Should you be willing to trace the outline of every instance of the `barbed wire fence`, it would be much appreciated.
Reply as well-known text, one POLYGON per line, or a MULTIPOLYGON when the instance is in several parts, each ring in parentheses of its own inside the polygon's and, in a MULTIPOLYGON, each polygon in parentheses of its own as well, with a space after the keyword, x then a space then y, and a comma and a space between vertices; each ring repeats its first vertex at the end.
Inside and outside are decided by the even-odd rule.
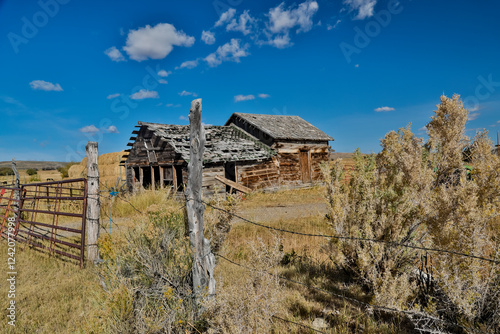
MULTIPOLYGON (((359 241, 385 244, 391 247, 401 247, 432 252, 449 254, 456 256, 471 258, 492 263, 496 265, 500 264, 499 260, 448 250, 427 247, 375 239, 336 235, 313 234, 294 231, 274 227, 255 222, 229 211, 211 204, 202 200, 202 203, 209 207, 239 219, 245 223, 251 224, 266 229, 289 234, 302 236, 359 241)), ((435 317, 423 312, 408 311, 379 305, 370 304, 348 296, 336 293, 300 282, 280 275, 274 275, 266 271, 266 274, 275 276, 281 280, 303 286, 309 289, 318 291, 356 304, 370 310, 404 314, 412 319, 433 321, 457 328, 457 327, 475 333, 481 333, 481 331, 468 327, 467 328, 460 324, 451 322, 435 317)), ((216 256, 234 265, 250 271, 257 271, 257 269, 248 267, 229 259, 222 255, 217 253, 216 256)), ((433 332, 423 328, 418 330, 422 332, 433 332)), ((444 333, 440 331, 434 331, 434 333, 444 333)), ((193 200, 186 198, 186 201, 193 200)))
MULTIPOLYGON (((270 226, 257 222, 253 221, 235 213, 212 204, 204 200, 199 201, 208 207, 238 219, 245 223, 269 230, 294 235, 331 239, 336 239, 349 240, 361 242, 381 243, 391 247, 401 247, 429 252, 442 253, 461 257, 465 257, 500 265, 500 260, 443 249, 432 248, 404 243, 394 242, 384 240, 338 235, 334 235, 307 233, 299 232, 270 226)), ((364 308, 367 312, 379 311, 398 314, 403 314, 412 319, 425 320, 436 323, 440 323, 444 325, 458 327, 474 333, 481 333, 477 330, 469 327, 466 328, 458 323, 450 323, 449 321, 435 317, 423 312, 408 311, 394 308, 367 303, 351 297, 314 286, 279 275, 265 272, 265 274, 273 276, 282 281, 302 286, 310 290, 314 290, 357 305, 364 308)), ((213 253, 216 257, 233 265, 244 269, 248 271, 254 271, 259 272, 259 270, 234 261, 219 253, 213 253)), ((273 314, 272 318, 298 326, 303 327, 318 333, 327 333, 317 329, 273 314)), ((144 212, 135 207, 134 204, 123 196, 117 196, 117 198, 125 203, 135 210, 138 214, 144 214, 144 212)), ((174 211, 180 211, 186 208, 185 204, 174 211)), ((433 331, 425 329, 417 329, 420 331, 429 333, 433 331)), ((185 197, 185 202, 194 201, 194 199, 185 197)), ((109 196, 99 194, 99 197, 109 199, 109 196)), ((104 211, 104 215, 109 219, 109 215, 104 211)), ((434 333, 444 333, 440 331, 434 331, 434 333)), ((117 227, 119 226, 113 222, 117 227)), ((105 227, 101 225, 106 231, 105 227)))

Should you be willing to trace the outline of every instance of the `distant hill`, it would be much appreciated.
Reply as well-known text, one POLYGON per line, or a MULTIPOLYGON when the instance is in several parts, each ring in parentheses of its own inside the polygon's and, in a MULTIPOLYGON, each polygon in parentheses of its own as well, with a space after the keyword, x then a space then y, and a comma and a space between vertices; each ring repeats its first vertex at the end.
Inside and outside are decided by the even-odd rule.
MULTIPOLYGON (((34 168, 40 170, 44 169, 42 168, 54 169, 65 166, 67 162, 45 161, 16 161, 16 163, 17 169, 21 170, 25 170, 30 168, 34 168)), ((11 167, 11 161, 0 161, 0 168, 3 167, 11 167)))

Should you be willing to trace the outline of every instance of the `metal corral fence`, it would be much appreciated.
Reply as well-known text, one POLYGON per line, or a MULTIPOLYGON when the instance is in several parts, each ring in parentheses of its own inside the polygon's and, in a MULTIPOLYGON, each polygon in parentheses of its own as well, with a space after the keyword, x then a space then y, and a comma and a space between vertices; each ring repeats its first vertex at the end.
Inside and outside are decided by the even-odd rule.
POLYGON ((0 216, 1 222, 0 233, 3 238, 7 238, 7 225, 9 220, 15 219, 16 224, 14 234, 15 239, 29 247, 49 254, 71 262, 76 262, 82 267, 84 263, 85 245, 85 227, 87 204, 87 180, 83 179, 76 179, 23 185, 19 188, 0 188, 0 216))

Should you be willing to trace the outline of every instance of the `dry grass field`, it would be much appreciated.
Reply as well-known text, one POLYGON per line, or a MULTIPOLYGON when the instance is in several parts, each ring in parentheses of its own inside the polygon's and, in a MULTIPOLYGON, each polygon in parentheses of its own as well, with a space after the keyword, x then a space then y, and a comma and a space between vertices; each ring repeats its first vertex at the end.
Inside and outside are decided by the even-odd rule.
MULTIPOLYGON (((18 321, 15 333, 98 333, 111 331, 104 320, 114 317, 109 308, 104 307, 105 301, 98 271, 92 267, 82 269, 31 250, 18 248, 16 256, 18 276, 16 301, 18 309, 18 321)), ((240 221, 235 221, 219 253, 240 264, 251 267, 256 265, 254 258, 256 248, 264 258, 267 252, 275 251, 280 259, 275 273, 329 291, 361 299, 366 298, 361 288, 332 266, 328 256, 326 239, 293 235, 271 231, 240 221)), ((395 318, 380 319, 362 312, 358 306, 339 298, 288 282, 278 281, 263 287, 270 295, 280 292, 266 307, 278 311, 277 316, 308 326, 312 325, 316 318, 325 319, 334 326, 324 330, 333 333, 404 333, 404 326, 395 318)), ((249 215, 266 225, 299 232, 319 234, 330 234, 331 230, 322 212, 313 212, 309 215, 293 219, 284 219, 278 214, 261 221, 259 211, 275 208, 289 207, 302 202, 312 206, 323 204, 323 188, 315 187, 310 189, 290 190, 273 193, 255 193, 238 202, 235 213, 249 215)), ((183 213, 183 203, 177 201, 166 191, 146 191, 137 195, 124 198, 128 201, 115 200, 113 208, 112 244, 106 244, 118 253, 127 245, 127 233, 158 210, 183 213)), ((263 296, 248 287, 248 282, 266 282, 266 279, 219 258, 216 273, 219 292, 225 303, 235 309, 247 307, 249 302, 258 304, 263 296)), ((267 331, 277 333, 310 333, 311 331, 294 324, 275 319, 267 325, 267 331)), ((109 200, 103 199, 101 213, 101 240, 109 240, 109 200)), ((5 263, 7 250, 5 243, 0 243, 0 262, 5 263)), ((3 285, 0 292, 1 308, 5 307, 6 291, 3 285)), ((206 213, 207 220, 218 213, 208 207, 206 213)), ((261 310, 250 311, 245 308, 242 312, 256 312, 261 310)))
MULTIPOLYGON (((31 176, 26 173, 26 170, 19 170, 21 184, 25 184, 37 182, 56 181, 63 180, 60 172, 56 170, 38 170, 36 177, 31 176)), ((14 177, 12 174, 7 176, 0 176, 0 185, 4 182, 11 185, 14 181, 14 177)))

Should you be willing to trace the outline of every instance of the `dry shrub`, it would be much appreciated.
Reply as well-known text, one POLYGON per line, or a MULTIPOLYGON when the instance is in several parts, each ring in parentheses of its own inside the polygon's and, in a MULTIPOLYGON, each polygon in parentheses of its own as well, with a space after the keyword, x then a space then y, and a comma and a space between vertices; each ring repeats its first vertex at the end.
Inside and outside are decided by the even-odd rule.
MULTIPOLYGON (((323 167, 330 210, 329 216, 332 227, 338 235, 425 246, 500 260, 499 252, 500 242, 498 224, 500 209, 500 159, 492 153, 492 144, 485 132, 479 132, 472 141, 464 135, 468 113, 456 94, 453 98, 441 97, 441 103, 427 126, 429 137, 427 144, 413 135, 409 127, 389 132, 381 142, 383 150, 375 157, 362 157, 358 151, 354 158, 356 162, 349 185, 344 184, 341 163, 336 161, 331 168, 323 167), (473 171, 468 178, 464 164, 464 151, 473 171)), ((332 257, 335 263, 362 281, 373 297, 373 303, 400 309, 411 308, 422 310, 459 326, 440 326, 441 331, 472 332, 477 328, 484 332, 494 333, 499 331, 500 289, 500 272, 498 264, 472 258, 443 253, 419 254, 414 250, 381 243, 335 239, 331 241, 332 257), (418 267, 418 255, 424 255, 431 260, 418 267), (427 278, 425 282, 416 281, 414 273, 427 278), (418 291, 415 282, 420 283, 418 291)), ((435 330, 439 329, 433 324, 421 329, 435 330)))
POLYGON ((207 209, 204 214, 204 226, 207 237, 211 243, 211 248, 213 252, 218 252, 222 246, 227 237, 227 235, 231 229, 231 223, 232 215, 235 211, 238 200, 238 196, 219 192, 219 188, 215 187, 213 196, 208 201, 207 209), (224 211, 213 208, 215 207, 224 210, 224 211))
MULTIPOLYGON (((411 243, 416 239, 415 231, 420 208, 407 185, 410 181, 408 177, 403 175, 406 167, 420 165, 411 159, 402 165, 398 165, 394 148, 400 146, 414 146, 415 139, 408 128, 395 133, 390 133, 383 142, 383 153, 377 158, 379 170, 374 156, 363 156, 357 151, 355 155, 355 166, 352 172, 349 186, 343 183, 342 165, 337 161, 330 170, 324 167, 325 180, 327 184, 327 196, 331 211, 329 215, 330 221, 336 235, 385 241, 411 243), (391 173, 383 174, 380 169, 391 169, 391 173), (399 168, 393 168, 396 164, 399 168)), ((384 243, 339 239, 331 239, 331 257, 335 263, 359 280, 372 295, 374 303, 391 307, 406 308, 408 299, 413 289, 409 279, 410 268, 416 257, 415 252, 397 248, 384 243)))
POLYGON ((97 299, 101 306, 102 315, 105 319, 100 328, 92 329, 97 332, 108 331, 115 333, 182 333, 188 324, 195 327, 200 326, 197 322, 197 308, 194 303, 191 288, 191 270, 192 256, 189 245, 189 241, 185 234, 184 216, 179 213, 171 213, 166 210, 150 213, 148 218, 128 233, 126 245, 116 249, 109 238, 101 240, 100 249, 104 261, 101 265, 100 275, 103 291, 97 299))
POLYGON ((209 324, 208 333, 266 333, 271 332, 272 324, 272 317, 282 311, 284 300, 284 288, 278 277, 278 269, 282 254, 279 249, 280 241, 276 237, 271 247, 266 246, 261 239, 254 243, 250 244, 251 252, 247 265, 254 270, 244 272, 244 275, 236 277, 234 281, 225 283, 220 277, 218 281, 218 291, 215 299, 207 301, 205 305, 206 309, 204 315, 209 324))

